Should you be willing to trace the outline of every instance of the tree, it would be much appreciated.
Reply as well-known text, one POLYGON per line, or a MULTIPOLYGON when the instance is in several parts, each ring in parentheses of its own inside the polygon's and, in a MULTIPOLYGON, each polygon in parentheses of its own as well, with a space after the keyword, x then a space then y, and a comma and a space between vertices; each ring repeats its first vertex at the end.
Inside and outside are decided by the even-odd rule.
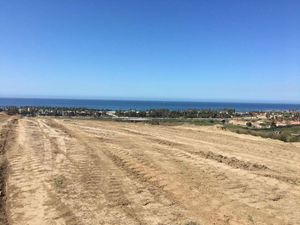
POLYGON ((10 107, 7 109, 7 114, 9 115, 13 115, 18 114, 18 108, 14 106, 10 107))
POLYGON ((273 130, 274 132, 274 130, 277 126, 276 122, 274 121, 276 120, 272 120, 271 125, 270 125, 273 130))
POLYGON ((252 127, 252 124, 249 120, 246 124, 247 127, 252 127))

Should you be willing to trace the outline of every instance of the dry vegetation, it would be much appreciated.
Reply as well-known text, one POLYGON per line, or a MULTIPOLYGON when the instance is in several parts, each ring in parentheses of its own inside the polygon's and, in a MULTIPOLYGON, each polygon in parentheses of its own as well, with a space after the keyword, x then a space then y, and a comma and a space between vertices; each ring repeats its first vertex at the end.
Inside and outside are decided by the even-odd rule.
POLYGON ((16 121, 9 118, 1 117, 1 138, 6 140, 5 149, 9 173, 6 179, 6 200, 2 199, 2 212, 6 212, 5 216, 11 225, 94 225, 103 224, 112 225, 159 224, 182 225, 186 224, 211 225, 271 224, 285 225, 300 224, 300 143, 285 143, 281 141, 234 133, 214 127, 186 125, 174 126, 123 123, 104 121, 67 120, 47 118, 23 118, 16 121))

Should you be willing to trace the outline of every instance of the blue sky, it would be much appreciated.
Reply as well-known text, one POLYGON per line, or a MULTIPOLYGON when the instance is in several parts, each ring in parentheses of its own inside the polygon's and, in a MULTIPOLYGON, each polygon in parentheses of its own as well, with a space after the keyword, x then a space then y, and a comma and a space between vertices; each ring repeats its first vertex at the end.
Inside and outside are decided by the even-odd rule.
POLYGON ((261 102, 300 102, 300 0, 254 0, 250 1, 236 0, 212 0, 208 1, 196 0, 105 0, 34 0, 0 0, 0 97, 44 97, 77 98, 140 99, 226 101, 261 102))

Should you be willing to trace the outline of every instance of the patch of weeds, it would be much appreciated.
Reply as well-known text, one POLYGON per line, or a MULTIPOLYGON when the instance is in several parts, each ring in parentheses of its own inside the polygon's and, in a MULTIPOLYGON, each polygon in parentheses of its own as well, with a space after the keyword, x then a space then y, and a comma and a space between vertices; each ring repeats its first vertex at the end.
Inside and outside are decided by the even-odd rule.
POLYGON ((60 176, 55 177, 53 181, 54 181, 54 184, 55 188, 64 188, 66 184, 66 180, 64 176, 62 175, 58 175, 60 176))
POLYGON ((250 215, 248 215, 248 219, 253 225, 255 223, 253 217, 250 215))
POLYGON ((187 221, 189 222, 185 222, 184 225, 200 225, 196 222, 192 221, 187 221))
POLYGON ((233 132, 235 132, 239 134, 247 134, 255 136, 260 136, 264 138, 268 138, 280 140, 284 142, 300 142, 300 126, 298 125, 293 125, 281 127, 271 128, 255 128, 243 127, 236 125, 226 125, 225 127, 229 130, 233 132))

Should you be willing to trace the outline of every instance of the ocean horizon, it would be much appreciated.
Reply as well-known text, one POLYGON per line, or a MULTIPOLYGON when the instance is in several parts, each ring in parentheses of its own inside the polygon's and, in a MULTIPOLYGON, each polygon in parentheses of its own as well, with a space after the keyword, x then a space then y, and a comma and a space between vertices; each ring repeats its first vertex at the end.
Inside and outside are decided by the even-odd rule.
POLYGON ((207 109, 218 110, 228 108, 234 109, 239 112, 260 111, 280 111, 295 110, 300 111, 300 104, 271 103, 252 103, 224 102, 178 101, 161 101, 139 100, 107 100, 103 99, 99 100, 85 99, 62 99, 40 98, 0 98, 0 107, 11 106, 34 106, 57 107, 66 107, 99 109, 118 110, 127 110, 131 109, 138 110, 161 109, 177 110, 198 109, 207 109))

